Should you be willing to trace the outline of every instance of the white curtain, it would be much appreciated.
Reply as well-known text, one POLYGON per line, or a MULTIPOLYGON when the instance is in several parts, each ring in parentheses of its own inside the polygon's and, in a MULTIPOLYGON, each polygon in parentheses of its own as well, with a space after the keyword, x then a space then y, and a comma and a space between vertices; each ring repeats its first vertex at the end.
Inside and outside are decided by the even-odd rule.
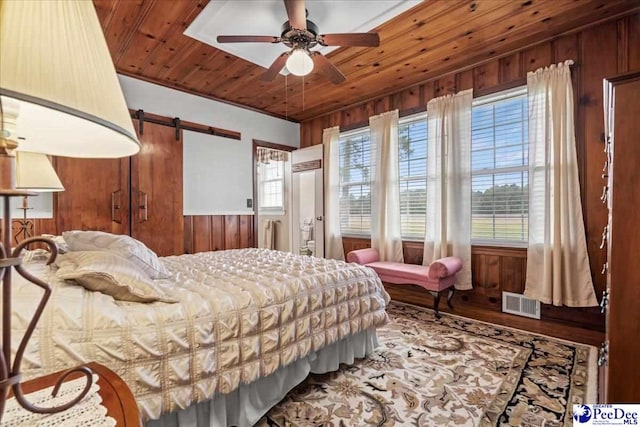
POLYGON ((472 288, 471 267, 471 128, 472 89, 453 95, 448 95, 433 99, 427 103, 428 136, 427 153, 427 186, 426 225, 423 260, 423 265, 428 265, 437 259, 449 256, 456 256, 462 258, 463 268, 457 275, 456 289, 466 290, 472 288))
POLYGON ((324 158, 324 183, 325 199, 324 203, 325 217, 324 229, 325 237, 325 257, 340 260, 345 260, 340 225, 340 203, 339 199, 340 195, 339 180, 339 127, 335 127, 324 129, 323 134, 324 158))
POLYGON ((580 307, 597 305, 591 277, 581 205, 574 131, 573 93, 569 67, 573 61, 566 62, 528 73, 527 78, 529 109, 529 231, 525 296, 548 304, 580 307))
POLYGON ((404 262, 403 253, 400 220, 398 148, 398 110, 397 110, 370 117, 371 151, 371 167, 372 171, 371 182, 371 246, 379 251, 381 261, 404 262))

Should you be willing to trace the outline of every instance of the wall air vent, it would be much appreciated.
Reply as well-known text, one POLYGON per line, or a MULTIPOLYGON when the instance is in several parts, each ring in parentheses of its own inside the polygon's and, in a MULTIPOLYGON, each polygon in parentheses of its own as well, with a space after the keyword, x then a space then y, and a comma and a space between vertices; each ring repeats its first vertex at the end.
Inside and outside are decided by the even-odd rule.
POLYGON ((502 292, 502 311, 506 313, 514 314, 531 318, 540 319, 540 302, 537 300, 527 298, 520 294, 506 292, 502 292))

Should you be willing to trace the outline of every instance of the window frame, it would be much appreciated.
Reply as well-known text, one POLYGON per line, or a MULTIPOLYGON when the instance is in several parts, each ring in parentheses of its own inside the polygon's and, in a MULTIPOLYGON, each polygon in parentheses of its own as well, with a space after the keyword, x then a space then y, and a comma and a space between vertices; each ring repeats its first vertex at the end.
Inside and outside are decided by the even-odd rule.
MULTIPOLYGON (((471 242, 472 246, 481 246, 511 248, 526 248, 528 245, 528 205, 527 208, 527 227, 524 240, 514 240, 498 238, 473 237, 473 198, 471 204, 471 242)), ((523 85, 473 99, 472 108, 513 98, 525 96, 525 103, 528 103, 527 94, 527 86, 523 85)), ((527 179, 524 185, 528 185, 529 160, 527 155, 527 162, 522 165, 516 166, 510 166, 487 169, 483 169, 475 171, 471 170, 471 191, 473 195, 473 180, 475 176, 495 176, 496 174, 519 173, 527 172, 527 179)), ((470 157, 473 163, 473 138, 472 136, 470 157)), ((495 156, 496 144, 494 139, 492 148, 495 156)), ((528 121, 528 112, 523 118, 523 122, 528 121)), ((499 148, 507 148, 512 147, 515 145, 507 145, 499 148)), ((528 134, 526 144, 528 150, 528 134)), ((473 122, 472 124, 472 134, 473 132, 473 122)), ((495 122, 493 127, 495 128, 495 122)))

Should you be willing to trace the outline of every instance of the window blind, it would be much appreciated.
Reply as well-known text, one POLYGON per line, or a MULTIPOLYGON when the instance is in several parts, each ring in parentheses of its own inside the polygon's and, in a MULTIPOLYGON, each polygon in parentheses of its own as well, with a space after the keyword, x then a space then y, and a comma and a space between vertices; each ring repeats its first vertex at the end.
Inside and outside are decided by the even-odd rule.
POLYGON ((419 116, 415 116, 401 120, 398 127, 399 137, 399 170, 401 230, 402 237, 409 239, 423 239, 425 234, 426 204, 427 142, 427 123, 425 113, 419 116))
POLYGON ((528 118, 526 88, 518 88, 495 96, 474 101, 472 113, 472 238, 475 243, 495 243, 518 246, 526 243, 528 235, 528 118))
POLYGON ((369 128, 365 128, 352 132, 340 134, 339 145, 340 197, 340 215, 341 231, 343 235, 369 235, 371 227, 371 145, 369 128))

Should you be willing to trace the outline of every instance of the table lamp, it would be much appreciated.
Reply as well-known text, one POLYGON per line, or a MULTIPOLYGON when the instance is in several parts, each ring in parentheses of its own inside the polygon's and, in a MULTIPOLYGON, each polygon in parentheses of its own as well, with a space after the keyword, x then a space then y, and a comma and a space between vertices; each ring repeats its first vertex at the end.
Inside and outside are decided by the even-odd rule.
MULTIPOLYGON (((61 0, 25 1, 0 0, 0 195, 4 200, 2 243, 0 247, 0 272, 2 276, 2 348, 0 354, 0 420, 4 411, 8 387, 12 389, 17 402, 27 410, 39 413, 52 413, 67 409, 81 400, 88 393, 92 379, 91 371, 86 368, 75 368, 88 378, 83 392, 69 403, 56 407, 39 407, 27 401, 21 389, 20 367, 25 349, 51 293, 48 284, 27 274, 21 265, 21 252, 29 243, 40 242, 49 247, 51 254, 48 263, 53 262, 58 251, 53 241, 39 237, 28 238, 11 250, 11 214, 9 205, 10 197, 23 197, 35 194, 15 188, 15 151, 19 144, 21 150, 70 157, 116 158, 133 155, 139 151, 139 145, 95 9, 92 1, 76 0, 61 0), (12 359, 11 342, 11 282, 13 269, 45 292, 12 359)), ((72 370, 62 375, 54 389, 54 394, 62 382, 72 370)))
MULTIPOLYGON (((38 153, 21 151, 16 151, 16 164, 15 175, 16 189, 31 191, 38 193, 57 192, 64 191, 64 187, 57 175, 47 155, 42 153, 38 153)), ((22 204, 17 208, 23 211, 22 219, 15 219, 12 223, 18 226, 18 230, 14 234, 14 241, 17 245, 21 241, 32 236, 34 228, 33 221, 29 220, 27 213, 31 208, 28 203, 28 196, 23 196, 22 204)))

